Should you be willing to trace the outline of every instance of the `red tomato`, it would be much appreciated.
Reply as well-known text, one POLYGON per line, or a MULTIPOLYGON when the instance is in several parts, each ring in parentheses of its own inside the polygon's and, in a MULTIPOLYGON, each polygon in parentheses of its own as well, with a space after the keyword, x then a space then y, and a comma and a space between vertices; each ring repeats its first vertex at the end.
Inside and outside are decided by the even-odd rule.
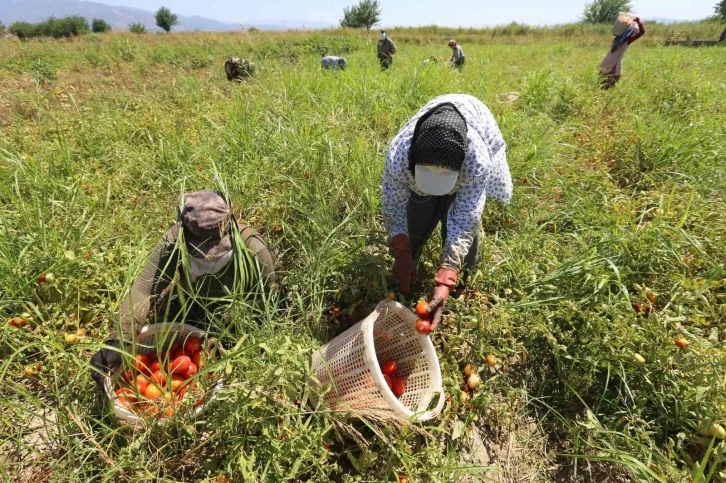
POLYGON ((117 402, 127 409, 131 409, 131 404, 127 397, 121 396, 119 397, 117 397, 117 402))
POLYGON ((679 337, 675 339, 675 343, 677 346, 678 347, 682 349, 686 348, 690 343, 684 338, 679 336, 679 337))
POLYGON ((394 394, 398 397, 402 396, 405 392, 406 388, 406 383, 403 378, 393 377, 392 380, 392 390, 394 394))
POLYGON ((427 335, 430 333, 431 329, 431 324, 427 320, 419 319, 416 323, 415 328, 417 332, 423 335, 427 335))
POLYGON ((187 379, 191 378, 192 376, 198 372, 198 368, 195 364, 190 362, 190 363, 185 375, 187 379))
POLYGON ((147 356, 142 354, 140 354, 136 356, 136 368, 138 371, 146 373, 149 372, 149 360, 147 356))
POLYGON ((128 369, 124 371, 123 375, 123 379, 128 382, 130 382, 134 381, 135 377, 133 371, 130 369, 128 369))
POLYGON ((172 377, 170 384, 170 387, 173 392, 177 392, 184 386, 186 381, 185 381, 184 377, 174 374, 172 377))
POLYGON ((202 352, 201 351, 197 351, 192 354, 191 359, 192 363, 196 365, 198 369, 201 369, 204 365, 204 356, 202 352))
POLYGON ((175 412, 173 408, 169 407, 167 407, 164 411, 163 416, 166 417, 171 417, 173 416, 175 412))
POLYGON ((144 375, 140 374, 136 376, 136 378, 135 387, 139 394, 143 394, 145 390, 149 384, 150 383, 148 378, 144 375))
POLYGON ((395 360, 386 360, 381 366, 381 370, 385 375, 392 376, 398 371, 399 367, 399 366, 395 360))
POLYGON ((422 300, 418 302, 417 303, 414 311, 417 316, 423 319, 428 318, 429 314, 427 311, 428 303, 422 300))
POLYGON ((118 399, 119 398, 123 397, 129 399, 136 399, 134 392, 131 389, 127 388, 120 388, 115 391, 115 394, 118 399))
POLYGON ((180 342, 176 341, 172 343, 168 350, 169 353, 172 354, 180 349, 181 349, 182 346, 180 342))
POLYGON ((156 361, 154 361, 149 364, 149 372, 152 373, 157 372, 161 370, 161 366, 158 360, 156 361))
POLYGON ((158 386, 154 384, 150 384, 143 393, 145 397, 151 400, 159 399, 162 397, 163 393, 162 389, 158 386))
POLYGON ((159 386, 164 386, 166 382, 167 377, 165 376, 167 375, 160 371, 156 371, 151 374, 151 382, 159 386))
POLYGON ((386 374, 383 375, 385 381, 389 388, 390 389, 392 389, 392 380, 390 376, 386 374))
POLYGON ((186 339, 184 346, 185 351, 192 353, 200 351, 202 347, 202 341, 197 337, 192 336, 186 339))
POLYGON ((149 364, 150 364, 158 360, 157 354, 154 352, 150 352, 152 353, 146 354, 146 358, 147 357, 149 364))
POLYGON ((171 363, 169 368, 169 372, 184 375, 189 369, 191 362, 190 358, 186 356, 182 355, 175 358, 171 363))

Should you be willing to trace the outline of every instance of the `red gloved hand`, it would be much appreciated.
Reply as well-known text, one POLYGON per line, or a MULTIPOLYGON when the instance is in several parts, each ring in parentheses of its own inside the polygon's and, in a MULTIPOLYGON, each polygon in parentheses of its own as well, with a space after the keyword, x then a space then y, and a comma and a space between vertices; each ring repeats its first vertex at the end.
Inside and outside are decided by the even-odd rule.
POLYGON ((434 279, 435 283, 427 310, 428 314, 433 314, 431 318, 431 331, 435 330, 441 320, 446 303, 450 293, 456 286, 457 282, 457 271, 452 269, 441 267, 434 279))
POLYGON ((411 282, 415 282, 417 276, 408 236, 404 234, 400 234, 391 239, 390 244, 394 252, 395 260, 393 268, 394 277, 395 277, 404 294, 410 293, 411 282))

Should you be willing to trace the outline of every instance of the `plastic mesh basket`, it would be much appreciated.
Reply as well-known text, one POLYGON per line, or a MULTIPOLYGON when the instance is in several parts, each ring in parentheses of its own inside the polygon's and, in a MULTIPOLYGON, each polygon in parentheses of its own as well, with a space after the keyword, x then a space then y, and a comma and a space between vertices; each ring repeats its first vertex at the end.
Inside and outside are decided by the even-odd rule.
POLYGON ((429 337, 416 333, 415 326, 418 317, 405 307, 394 301, 387 300, 380 303, 372 314, 331 341, 314 354, 312 365, 320 383, 330 390, 323 395, 324 402, 335 411, 374 412, 379 417, 386 418, 397 417, 421 422, 439 415, 445 401, 440 366, 434 347, 429 337), (379 364, 390 359, 396 360, 400 367, 397 375, 406 379, 406 391, 400 398, 396 397, 386 383, 379 364), (429 409, 437 393, 439 398, 434 409, 429 409))
MULTIPOLYGON (((142 328, 135 340, 135 354, 143 355, 155 352, 159 349, 165 350, 176 341, 183 344, 186 338, 192 336, 197 337, 205 341, 205 348, 211 357, 215 350, 222 350, 219 346, 205 339, 205 333, 192 325, 173 323, 164 323, 162 324, 153 324, 142 328)), ((112 407, 115 417, 120 421, 131 424, 139 424, 145 420, 142 416, 120 404, 116 398, 114 383, 118 374, 125 369, 121 368, 118 372, 106 376, 104 382, 104 390, 112 407)), ((220 379, 211 390, 204 403, 188 414, 195 416, 202 414, 209 403, 213 401, 223 386, 223 381, 220 379)))

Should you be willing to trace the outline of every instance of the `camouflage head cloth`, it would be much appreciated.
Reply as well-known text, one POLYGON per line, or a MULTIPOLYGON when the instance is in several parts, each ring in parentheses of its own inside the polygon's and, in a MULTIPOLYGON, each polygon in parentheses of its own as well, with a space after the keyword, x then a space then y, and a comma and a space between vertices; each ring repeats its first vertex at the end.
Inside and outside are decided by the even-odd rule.
POLYGON ((225 63, 225 69, 228 81, 242 80, 255 74, 255 64, 247 59, 236 57, 229 57, 225 63))

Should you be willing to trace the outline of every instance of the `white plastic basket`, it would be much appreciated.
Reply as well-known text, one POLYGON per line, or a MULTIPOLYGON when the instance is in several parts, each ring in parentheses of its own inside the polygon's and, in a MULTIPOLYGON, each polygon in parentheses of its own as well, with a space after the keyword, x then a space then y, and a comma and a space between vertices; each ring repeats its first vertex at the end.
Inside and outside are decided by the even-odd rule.
POLYGON ((414 328, 418 317, 405 307, 395 301, 385 300, 378 305, 372 314, 331 341, 314 354, 312 364, 318 379, 324 388, 331 388, 323 396, 324 402, 335 411, 373 414, 382 418, 396 417, 416 421, 423 421, 436 417, 441 411, 445 402, 440 366, 435 349, 429 337, 418 333, 414 328), (389 359, 396 360, 400 366, 397 376, 406 378, 406 391, 400 398, 396 397, 386 383, 379 365, 389 359), (440 397, 435 407, 429 410, 430 405, 437 393, 440 397))
MULTIPOLYGON (((183 343, 186 338, 192 336, 205 340, 205 334, 196 327, 188 324, 170 323, 154 324, 142 328, 135 340, 135 354, 145 355, 157 351, 157 346, 167 348, 176 341, 183 343)), ((104 390, 112 407, 115 417, 122 422, 135 425, 145 421, 143 417, 120 404, 115 395, 114 381, 118 372, 106 376, 104 380, 104 390)), ((223 386, 223 381, 220 379, 210 392, 204 403, 191 412, 190 416, 197 416, 203 413, 207 405, 213 401, 223 386)), ((119 372, 125 370, 122 366, 119 372)))

